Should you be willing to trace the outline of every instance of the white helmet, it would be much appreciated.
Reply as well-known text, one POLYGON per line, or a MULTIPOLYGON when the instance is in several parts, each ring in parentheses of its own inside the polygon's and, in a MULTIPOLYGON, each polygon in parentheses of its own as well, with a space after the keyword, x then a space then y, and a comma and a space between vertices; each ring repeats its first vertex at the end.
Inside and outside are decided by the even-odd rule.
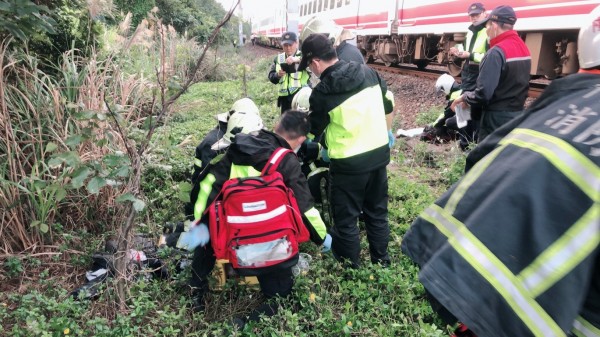
POLYGON ((226 131, 222 138, 220 139, 211 146, 211 149, 215 151, 223 149, 229 146, 236 134, 240 133, 247 134, 252 132, 261 130, 263 127, 263 121, 257 114, 250 112, 236 111, 229 117, 226 131))
POLYGON ((443 91, 446 95, 449 95, 451 91, 452 87, 455 82, 454 78, 448 74, 442 74, 437 80, 435 85, 436 91, 437 92, 443 91))
POLYGON ((291 108, 295 110, 303 111, 304 112, 308 112, 310 109, 309 99, 312 92, 312 89, 309 87, 303 87, 294 97, 292 101, 291 108))
POLYGON ((333 42, 341 31, 342 27, 337 26, 337 24, 331 19, 327 19, 315 17, 311 17, 306 23, 303 27, 300 36, 300 41, 304 41, 309 35, 314 34, 323 34, 327 35, 333 42))
POLYGON ((221 122, 227 123, 228 120, 233 113, 242 111, 243 112, 252 113, 260 116, 259 110, 255 103, 249 98, 243 98, 234 102, 230 110, 219 114, 215 117, 221 122))
POLYGON ((600 65, 600 5, 592 11, 579 31, 578 44, 578 51, 580 68, 585 69, 594 68, 600 65))

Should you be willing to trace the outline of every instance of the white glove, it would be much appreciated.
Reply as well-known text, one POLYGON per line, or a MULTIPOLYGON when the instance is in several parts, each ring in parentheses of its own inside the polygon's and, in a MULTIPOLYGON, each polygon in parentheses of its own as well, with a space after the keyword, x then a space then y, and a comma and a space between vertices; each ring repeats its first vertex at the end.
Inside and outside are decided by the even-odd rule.
POLYGON ((210 238, 210 234, 207 225, 200 223, 189 230, 189 231, 181 233, 181 234, 176 245, 178 248, 185 249, 189 251, 193 250, 199 246, 205 246, 209 242, 210 238))

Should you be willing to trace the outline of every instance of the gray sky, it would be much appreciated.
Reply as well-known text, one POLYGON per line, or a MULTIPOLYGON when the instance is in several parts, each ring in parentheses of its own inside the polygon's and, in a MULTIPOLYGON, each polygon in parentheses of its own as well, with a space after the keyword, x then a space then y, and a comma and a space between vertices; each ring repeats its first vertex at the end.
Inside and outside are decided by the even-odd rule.
MULTIPOLYGON (((252 22, 256 22, 256 21, 269 16, 271 16, 274 14, 268 9, 273 8, 280 7, 282 2, 286 0, 241 0, 241 3, 243 11, 243 17, 247 20, 252 20, 252 22)), ((229 10, 234 2, 236 0, 215 0, 222 5, 225 10, 229 10)), ((236 11, 237 16, 239 12, 239 7, 236 11)))

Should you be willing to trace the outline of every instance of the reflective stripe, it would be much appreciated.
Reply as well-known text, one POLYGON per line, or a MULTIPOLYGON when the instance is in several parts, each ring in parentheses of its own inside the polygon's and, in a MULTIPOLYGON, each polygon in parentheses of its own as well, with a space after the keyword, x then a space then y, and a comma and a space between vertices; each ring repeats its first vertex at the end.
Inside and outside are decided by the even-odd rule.
POLYGON ((572 331, 576 336, 581 337, 600 337, 600 329, 594 326, 583 318, 584 317, 579 316, 574 322, 572 331))
POLYGON ((450 213, 454 212, 459 202, 470 187, 490 164, 507 145, 513 145, 529 149, 538 153, 546 158, 570 180, 592 199, 593 202, 600 203, 600 169, 590 159, 583 155, 572 146, 563 140, 546 134, 531 130, 525 129, 516 129, 500 141, 501 146, 497 148, 476 164, 463 179, 459 182, 444 208, 450 213))
POLYGON ((454 100, 458 98, 462 94, 462 90, 457 90, 453 92, 452 92, 450 96, 449 100, 454 100))
POLYGON ((270 220, 286 212, 286 205, 282 205, 277 208, 271 211, 265 213, 257 214, 249 216, 227 216, 227 221, 230 223, 255 223, 270 220))
POLYGON ((505 147, 499 147, 491 152, 481 160, 460 180, 451 196, 450 197, 444 208, 448 213, 454 213, 459 202, 470 187, 481 175, 505 147))
POLYGON ((200 159, 196 158, 195 157, 194 164, 194 165, 198 167, 202 167, 202 161, 200 159))
POLYGON ((500 141, 500 144, 510 144, 522 147, 527 148, 540 154, 548 160, 570 180, 576 185, 594 202, 600 202, 600 168, 571 145, 562 139, 532 130, 524 129, 515 129, 506 137, 500 141))
POLYGON ((209 196, 212 190, 212 184, 216 181, 216 177, 210 172, 200 183, 200 189, 197 200, 194 206, 194 216, 196 220, 201 219, 203 213, 206 208, 206 204, 209 196))
POLYGON ((322 172, 328 171, 330 169, 327 167, 320 167, 315 169, 314 169, 307 175, 307 179, 313 176, 322 172))
POLYGON ((389 90, 387 90, 385 96, 392 104, 392 108, 396 107, 395 106, 394 93, 389 90))
POLYGON ((551 245, 541 254, 526 268, 517 277, 535 298, 552 286, 570 272, 596 249, 600 243, 600 205, 594 203, 587 212, 557 240, 551 245))
POLYGON ((305 216, 308 220, 319 236, 319 237, 323 239, 326 237, 327 231, 325 224, 322 219, 318 210, 314 207, 312 207, 304 213, 305 216))
MULTIPOLYGON (((298 71, 294 73, 286 73, 281 79, 279 86, 279 96, 287 96, 293 94, 302 87, 306 85, 308 82, 309 77, 307 71, 298 71)), ((277 59, 276 70, 278 73, 281 68, 281 64, 285 63, 286 58, 285 53, 279 53, 277 59)), ((293 56, 300 56, 299 51, 293 56)))
POLYGON ((261 175, 261 172, 256 170, 251 166, 240 165, 236 165, 232 163, 231 166, 230 174, 229 179, 244 177, 256 177, 261 175))
POLYGON ((467 227, 442 208, 434 204, 424 211, 421 217, 430 222, 443 234, 448 237, 448 242, 482 277, 486 279, 505 301, 508 305, 530 330, 536 336, 567 336, 561 329, 527 291, 507 267, 469 231, 467 227))

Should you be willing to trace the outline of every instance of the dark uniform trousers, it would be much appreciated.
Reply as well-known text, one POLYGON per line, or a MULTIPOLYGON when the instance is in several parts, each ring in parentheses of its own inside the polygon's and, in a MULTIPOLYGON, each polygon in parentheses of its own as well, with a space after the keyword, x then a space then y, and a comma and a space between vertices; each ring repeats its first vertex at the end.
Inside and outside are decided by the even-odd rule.
POLYGON ((496 111, 484 110, 481 118, 479 131, 478 138, 478 142, 481 142, 486 137, 494 131, 514 118, 522 113, 522 111, 496 111))
POLYGON ((291 109, 293 98, 297 93, 296 91, 294 94, 292 94, 285 96, 279 96, 278 99, 277 103, 281 110, 281 114, 290 109, 291 109))
POLYGON ((360 241, 358 223, 358 218, 362 210, 364 219, 372 262, 388 265, 390 261, 387 251, 390 232, 387 217, 388 190, 387 171, 385 166, 362 174, 346 174, 330 171, 330 200, 332 216, 334 225, 330 233, 332 237, 332 251, 335 257, 342 260, 347 259, 355 269, 360 265, 360 241))

